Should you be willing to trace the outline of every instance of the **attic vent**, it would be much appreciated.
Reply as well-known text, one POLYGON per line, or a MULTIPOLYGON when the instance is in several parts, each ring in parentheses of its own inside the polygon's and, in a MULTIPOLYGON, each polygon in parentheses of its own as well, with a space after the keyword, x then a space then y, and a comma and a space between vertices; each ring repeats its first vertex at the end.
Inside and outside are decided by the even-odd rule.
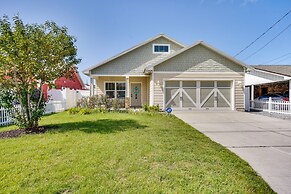
POLYGON ((168 44, 153 44, 153 53, 156 54, 169 53, 170 51, 170 45, 168 44))

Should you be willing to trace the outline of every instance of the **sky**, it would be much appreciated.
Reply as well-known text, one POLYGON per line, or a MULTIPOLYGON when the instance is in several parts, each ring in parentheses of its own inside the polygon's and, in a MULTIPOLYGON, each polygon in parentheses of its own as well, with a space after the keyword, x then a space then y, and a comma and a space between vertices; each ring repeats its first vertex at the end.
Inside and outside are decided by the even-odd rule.
MULTIPOLYGON (((0 0, 0 16, 7 15, 11 18, 18 13, 25 23, 36 23, 41 24, 47 21, 54 21, 60 26, 67 26, 69 34, 77 38, 78 57, 83 60, 78 66, 82 78, 85 83, 89 83, 89 78, 81 73, 84 69, 97 64, 129 48, 145 41, 161 33, 165 34, 185 45, 190 45, 201 40, 226 53, 230 56, 234 56, 247 46, 287 13, 291 10, 291 0, 48 0, 0 0)), ((291 19, 291 13, 290 13, 250 47, 235 58, 250 65, 267 64, 291 64, 291 19), (269 41, 270 43, 264 47, 269 41)))

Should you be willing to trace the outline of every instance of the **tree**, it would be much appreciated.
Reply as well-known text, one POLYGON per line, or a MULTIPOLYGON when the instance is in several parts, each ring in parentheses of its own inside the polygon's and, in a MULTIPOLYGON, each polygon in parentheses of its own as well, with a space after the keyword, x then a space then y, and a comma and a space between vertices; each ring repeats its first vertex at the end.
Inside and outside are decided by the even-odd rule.
POLYGON ((54 22, 46 22, 43 24, 24 24, 18 15, 13 17, 11 23, 7 15, 0 19, 0 100, 5 107, 12 109, 15 121, 18 126, 27 130, 38 130, 38 122, 45 110, 45 104, 42 87, 46 83, 52 85, 54 80, 64 75, 69 76, 72 70, 76 70, 76 65, 81 62, 77 57, 77 49, 75 45, 76 39, 69 35, 66 27, 60 27, 54 22))

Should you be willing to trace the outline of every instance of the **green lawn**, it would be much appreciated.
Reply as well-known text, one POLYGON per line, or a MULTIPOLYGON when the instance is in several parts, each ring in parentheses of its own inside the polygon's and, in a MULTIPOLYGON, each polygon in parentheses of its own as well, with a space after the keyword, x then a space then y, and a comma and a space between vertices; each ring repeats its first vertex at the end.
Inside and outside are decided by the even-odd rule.
MULTIPOLYGON (((0 139, 0 193, 7 193, 273 193, 269 186, 256 174, 248 164, 226 149, 212 141, 188 125, 173 116, 154 114, 136 114, 114 113, 83 115, 72 115, 65 112, 44 117, 40 125, 49 125, 54 129, 44 134, 28 135, 12 139, 0 139)), ((16 127, 0 128, 1 132, 16 127)))

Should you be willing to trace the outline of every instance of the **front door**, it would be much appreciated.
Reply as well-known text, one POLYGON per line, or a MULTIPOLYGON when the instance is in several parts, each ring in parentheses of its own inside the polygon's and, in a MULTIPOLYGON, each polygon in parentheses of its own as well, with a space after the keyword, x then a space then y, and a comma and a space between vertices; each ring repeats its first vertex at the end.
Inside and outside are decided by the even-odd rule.
POLYGON ((140 107, 142 106, 141 101, 141 83, 131 83, 131 106, 134 107, 140 107))

